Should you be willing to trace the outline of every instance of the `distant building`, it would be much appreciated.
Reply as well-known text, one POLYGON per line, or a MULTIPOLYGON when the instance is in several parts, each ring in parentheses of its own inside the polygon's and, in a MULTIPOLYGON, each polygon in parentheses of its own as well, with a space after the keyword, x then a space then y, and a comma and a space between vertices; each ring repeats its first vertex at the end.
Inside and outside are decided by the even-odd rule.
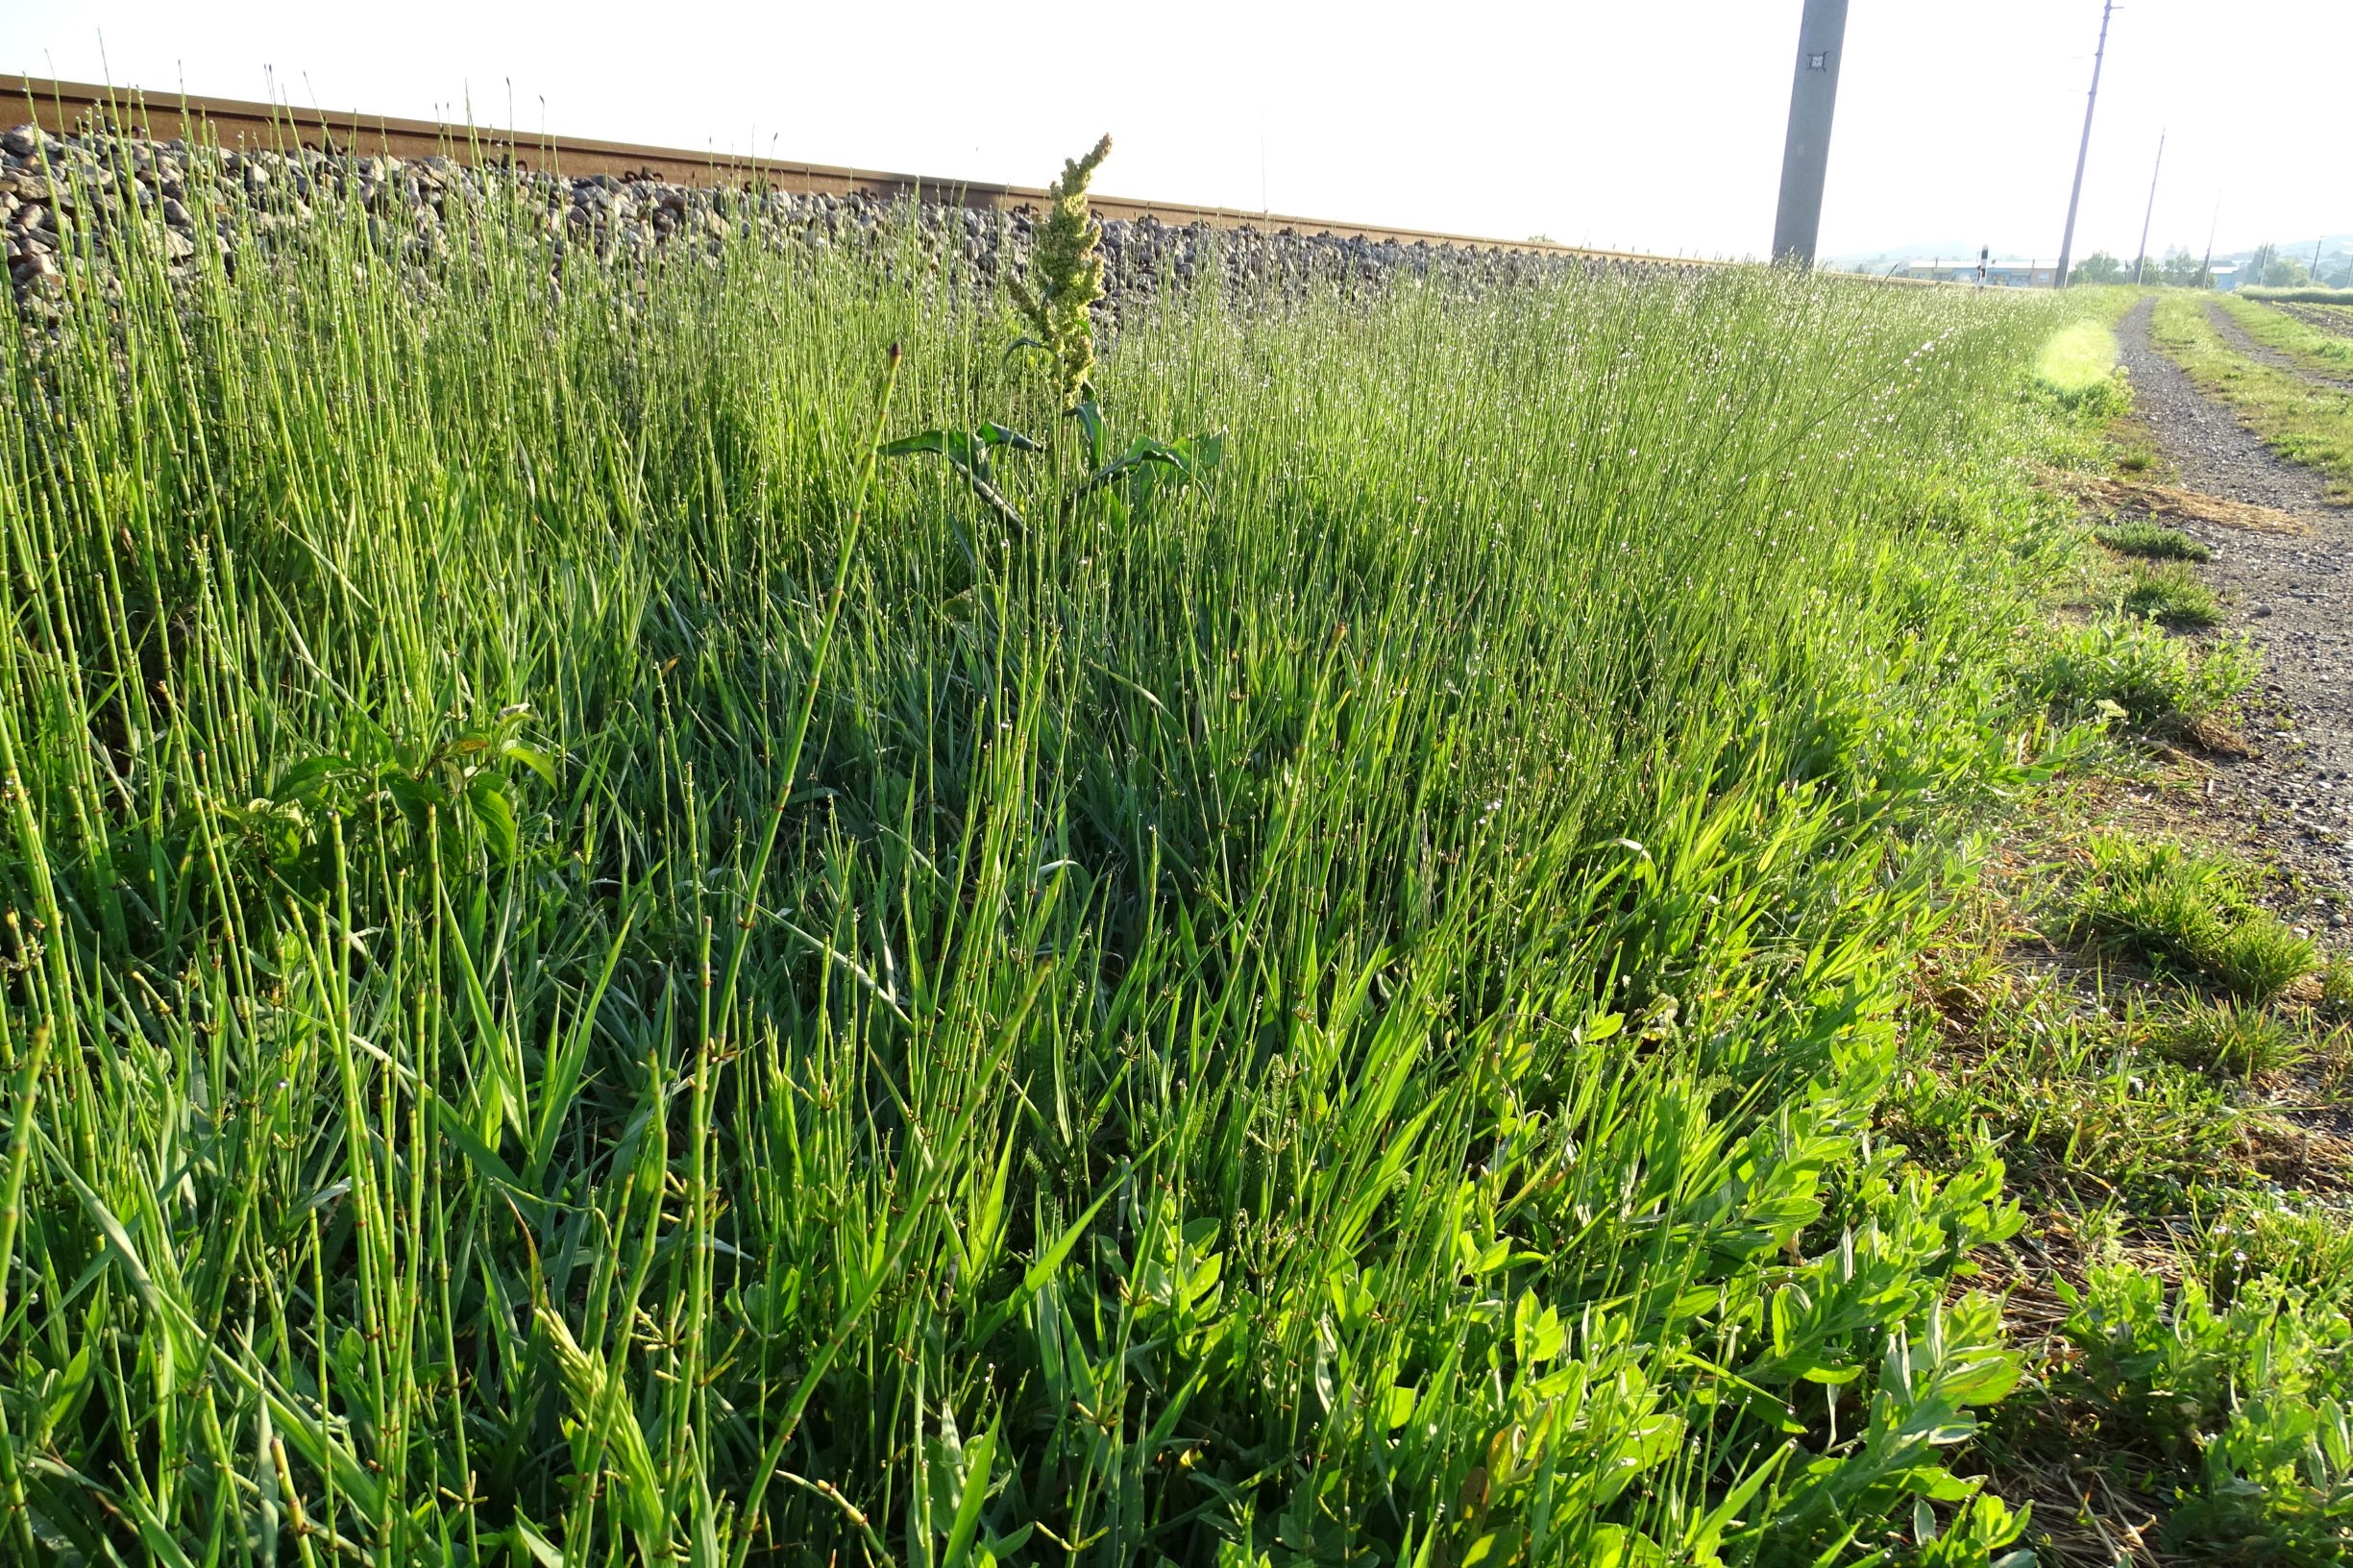
POLYGON ((2213 286, 2219 291, 2235 291, 2246 281, 2245 270, 2241 263, 2226 262, 2212 265, 2213 286))
MULTIPOLYGON (((2027 260, 1999 260, 1987 263, 1984 282, 1989 286, 2013 287, 2054 287, 2057 268, 2056 261, 2027 260)), ((1904 274, 1915 281, 1974 283, 1977 280, 1979 262, 1973 257, 1952 260, 1912 261, 1904 274)))

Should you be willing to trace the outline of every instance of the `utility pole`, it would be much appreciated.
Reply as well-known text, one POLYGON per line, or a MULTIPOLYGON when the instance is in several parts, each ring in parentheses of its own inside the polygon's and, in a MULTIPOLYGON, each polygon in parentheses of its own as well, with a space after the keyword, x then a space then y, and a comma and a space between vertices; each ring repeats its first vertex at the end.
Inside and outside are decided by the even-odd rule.
POLYGON ((2103 14, 2078 157, 2054 286, 2063 288, 2069 285, 2072 246, 2104 55, 2105 44, 2114 9, 2114 0, 2105 0, 2103 14))
POLYGON ((2135 274, 2135 285, 2140 287, 2146 265, 2148 235, 2153 214, 2153 206, 2162 167, 2162 160, 2167 133, 2162 132, 2150 190, 2135 274))
POLYGON ((2218 216, 2220 200, 2218 196, 2210 231, 2209 240, 2200 271, 2198 286, 2209 290, 2215 286, 2211 263, 2216 234, 2218 230, 2218 216))
POLYGON ((1815 260, 1849 0, 1805 0, 1785 145, 1772 258, 1793 258, 1809 268, 1815 260))

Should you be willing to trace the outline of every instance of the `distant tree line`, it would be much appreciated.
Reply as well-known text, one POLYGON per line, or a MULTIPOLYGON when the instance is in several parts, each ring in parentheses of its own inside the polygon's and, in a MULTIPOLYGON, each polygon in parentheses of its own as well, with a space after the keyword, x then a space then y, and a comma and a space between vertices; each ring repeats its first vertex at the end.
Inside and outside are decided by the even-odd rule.
POLYGON ((2353 251, 2318 260, 2323 262, 2317 269, 2292 256, 2283 254, 2277 246, 2267 244, 2256 252, 2249 275, 2251 281, 2263 287, 2283 288, 2327 285, 2341 287, 2353 286, 2353 251))
MULTIPOLYGON (((2214 278, 2199 257, 2178 248, 2162 258, 2146 258, 2144 282, 2153 284, 2177 287, 2213 287, 2214 278)), ((2110 283, 2133 282, 2137 265, 2101 250, 2092 254, 2071 269, 2071 280, 2078 283, 2110 283)))
MULTIPOLYGON (((2276 245, 2267 244, 2260 248, 2242 272, 2241 282, 2273 289, 2303 287, 2316 282, 2312 270, 2304 261, 2282 253, 2276 245)), ((2161 259, 2147 257, 2144 281, 2151 284, 2174 287, 2213 288, 2215 277, 2199 257, 2178 247, 2161 259)), ((2132 282, 2136 265, 2103 251, 2096 252, 2071 269, 2071 282, 2078 283, 2112 283, 2132 282)), ((2346 282, 2353 282, 2353 256, 2342 257, 2346 282)), ((2328 281, 2336 282, 2337 272, 2332 267, 2328 281)))

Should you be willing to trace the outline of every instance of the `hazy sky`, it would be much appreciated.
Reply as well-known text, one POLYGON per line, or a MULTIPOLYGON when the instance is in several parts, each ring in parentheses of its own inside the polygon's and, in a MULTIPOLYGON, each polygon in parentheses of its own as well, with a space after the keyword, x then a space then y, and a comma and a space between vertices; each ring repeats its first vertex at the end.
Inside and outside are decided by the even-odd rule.
MULTIPOLYGON (((1753 254, 1768 247, 1802 0, 1460 0, 1442 6, 1262 0, 1087 5, 1083 32, 1066 31, 1049 7, 920 0, 894 4, 519 4, 410 0, 383 6, 268 0, 193 7, 184 0, 26 0, 0 16, 0 70, 420 116, 472 114, 478 123, 1036 185, 1106 128, 1119 144, 1098 184, 1109 191, 1354 220, 1670 253, 1753 254)), ((2170 132, 2151 246, 2203 249, 2218 198, 2221 250, 2353 229, 2353 5, 2341 0, 2130 0, 2114 21, 2076 252, 2132 254, 2161 129, 2170 132)), ((1822 243, 1826 255, 1946 239, 2049 257, 2057 251, 2101 7, 2098 0, 1852 0, 1822 243)))

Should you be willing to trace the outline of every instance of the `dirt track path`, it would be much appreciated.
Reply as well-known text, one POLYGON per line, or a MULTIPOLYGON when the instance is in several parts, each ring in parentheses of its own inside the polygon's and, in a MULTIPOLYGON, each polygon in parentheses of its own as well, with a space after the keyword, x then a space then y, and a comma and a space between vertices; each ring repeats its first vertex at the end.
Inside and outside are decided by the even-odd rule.
POLYGON ((2205 307, 2210 322, 2227 345, 2247 357, 2296 375, 2316 384, 2345 392, 2353 392, 2353 382, 2315 369, 2286 354, 2259 342, 2224 311, 2218 303, 2209 301, 2205 307))
POLYGON ((2169 518, 2216 551, 2206 574, 2224 597, 2235 628, 2246 631, 2264 654, 2263 693, 2293 729, 2252 737, 2263 755, 2218 766, 2214 783, 2219 803, 2258 824, 2266 848, 2307 882, 2353 893, 2353 514, 2327 504, 2319 477, 2275 456, 2223 406, 2204 395, 2149 339, 2152 302, 2143 301, 2122 323, 2123 360, 2133 384, 2136 409, 2185 487, 2289 512, 2310 530, 2299 534, 2269 533, 2169 518))
POLYGON ((2353 311, 2344 308, 2287 302, 2276 306, 2305 324, 2341 336, 2353 337, 2353 311))

